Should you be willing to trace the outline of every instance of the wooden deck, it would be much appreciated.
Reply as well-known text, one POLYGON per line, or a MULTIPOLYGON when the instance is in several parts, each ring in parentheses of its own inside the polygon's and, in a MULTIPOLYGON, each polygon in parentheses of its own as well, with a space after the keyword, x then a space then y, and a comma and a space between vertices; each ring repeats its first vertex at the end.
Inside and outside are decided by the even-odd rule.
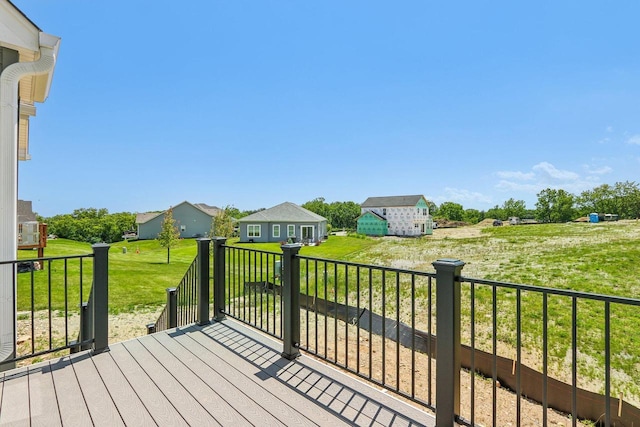
POLYGON ((280 425, 323 426, 355 425, 376 426, 434 426, 435 421, 432 415, 407 404, 378 389, 304 355, 293 362, 280 357, 281 344, 230 319, 203 327, 190 326, 111 345, 110 351, 95 355, 85 352, 39 364, 0 373, 0 425, 91 426, 195 425, 256 426, 280 425))

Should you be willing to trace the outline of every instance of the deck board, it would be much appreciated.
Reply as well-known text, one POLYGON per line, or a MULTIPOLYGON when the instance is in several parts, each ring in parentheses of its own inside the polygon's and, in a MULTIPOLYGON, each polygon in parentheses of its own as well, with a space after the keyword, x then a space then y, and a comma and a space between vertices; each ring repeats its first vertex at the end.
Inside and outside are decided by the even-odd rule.
POLYGON ((111 396, 93 362, 90 354, 85 353, 80 356, 71 359, 72 365, 83 394, 86 404, 92 419, 95 426, 103 426, 108 427, 125 425, 111 397, 111 396))
POLYGON ((61 426, 61 421, 56 399, 50 397, 55 396, 55 392, 50 365, 47 363, 39 366, 29 367, 29 390, 30 408, 31 426, 35 427, 42 426, 61 426))
POLYGON ((211 366, 185 347, 181 343, 165 334, 155 334, 153 339, 168 349, 183 363, 188 366, 191 371, 210 391, 199 396, 211 401, 219 413, 217 419, 224 425, 241 425, 249 423, 255 425, 271 420, 275 421, 275 418, 261 407, 252 403, 248 397, 242 395, 243 393, 222 374, 216 371, 215 366, 211 366))
POLYGON ((61 419, 64 425, 81 426, 93 425, 92 420, 85 402, 84 397, 71 363, 70 356, 66 356, 56 361, 53 361, 49 364, 51 371, 61 419))
POLYGON ((219 426, 211 414, 206 411, 198 400, 194 398, 184 386, 169 372, 165 368, 141 343, 139 339, 123 342, 124 346, 157 387, 162 390, 166 397, 189 425, 214 426, 219 426))
POLYGON ((266 389, 264 385, 258 385, 252 378, 258 372, 252 366, 232 355, 217 355, 210 346, 212 345, 211 339, 198 332, 181 337, 177 337, 176 340, 190 346, 194 352, 203 360, 207 360, 211 367, 216 366, 220 371, 224 370, 224 375, 236 388, 244 393, 244 398, 253 406, 269 413, 274 420, 286 425, 312 426, 316 425, 303 415, 286 405, 274 394, 272 389, 266 389))
POLYGON ((133 357, 123 345, 115 345, 110 348, 109 353, 121 370, 123 374, 134 391, 139 397, 145 407, 153 417, 157 425, 188 425, 173 405, 139 365, 133 357))
POLYGON ((368 426, 434 426, 433 416, 403 402, 358 379, 307 356, 290 361, 280 356, 282 344, 233 320, 227 320, 200 327, 191 325, 111 345, 109 350, 99 354, 83 352, 31 366, 0 373, 0 425, 117 425, 146 426, 183 425, 262 426, 266 425, 335 426, 359 425, 368 426))
POLYGON ((109 352, 105 352, 98 355, 93 356, 92 359, 105 385, 110 392, 111 397, 119 412, 122 418, 128 425, 135 426, 148 427, 157 425, 153 418, 120 369, 109 352))
POLYGON ((28 370, 24 368, 12 371, 6 371, 5 376, 2 398, 2 407, 0 413, 0 426, 8 425, 15 426, 30 426, 29 414, 23 412, 18 409, 24 403, 29 401, 28 378, 28 370))

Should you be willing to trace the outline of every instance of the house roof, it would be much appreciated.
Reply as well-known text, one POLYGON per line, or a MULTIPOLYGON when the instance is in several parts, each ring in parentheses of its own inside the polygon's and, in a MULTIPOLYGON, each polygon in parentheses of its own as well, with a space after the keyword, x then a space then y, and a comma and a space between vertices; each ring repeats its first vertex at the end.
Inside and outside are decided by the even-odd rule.
POLYGON ((370 197, 367 199, 360 206, 364 208, 369 207, 371 208, 376 207, 401 207, 408 206, 415 207, 422 198, 426 203, 427 201, 425 197, 421 195, 405 195, 403 196, 370 197))
POLYGON ((18 223, 22 223, 30 221, 37 221, 36 215, 32 209, 32 202, 28 201, 18 200, 17 203, 17 213, 18 223))
MULTIPOLYGON (((170 208, 175 209, 176 207, 185 204, 187 204, 203 212, 211 217, 216 216, 221 210, 220 208, 202 203, 193 204, 187 201, 184 201, 170 208)), ((140 213, 136 214, 136 223, 141 224, 145 223, 165 213, 166 211, 140 213)))
POLYGON ((240 219, 239 222, 306 222, 312 222, 325 221, 328 219, 290 202, 285 202, 268 209, 260 211, 240 219))
POLYGON ((377 220, 386 221, 387 219, 380 215, 372 211, 367 211, 363 213, 355 220, 357 220, 367 215, 372 216, 377 220))

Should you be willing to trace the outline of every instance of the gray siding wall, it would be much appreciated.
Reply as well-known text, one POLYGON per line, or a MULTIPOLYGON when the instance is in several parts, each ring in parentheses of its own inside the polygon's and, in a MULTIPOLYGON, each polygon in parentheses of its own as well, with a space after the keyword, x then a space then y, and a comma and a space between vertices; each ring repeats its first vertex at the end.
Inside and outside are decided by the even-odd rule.
POLYGON ((239 228, 240 242, 248 242, 251 240, 256 243, 273 242, 282 242, 288 240, 288 225, 294 225, 296 241, 299 242, 302 240, 302 227, 310 226, 313 227, 313 236, 315 241, 323 239, 327 236, 327 221, 317 222, 318 223, 306 222, 246 222, 241 222, 239 228), (248 237, 248 225, 261 225, 261 233, 260 237, 248 237), (273 235, 273 225, 280 225, 280 233, 279 238, 273 235))
MULTIPOLYGON (((180 231, 180 237, 185 238, 201 237, 208 236, 211 228, 212 217, 198 209, 188 204, 182 204, 173 208, 173 216, 176 226, 180 231)), ((158 235, 165 217, 164 213, 143 224, 138 224, 138 239, 155 239, 158 235)))

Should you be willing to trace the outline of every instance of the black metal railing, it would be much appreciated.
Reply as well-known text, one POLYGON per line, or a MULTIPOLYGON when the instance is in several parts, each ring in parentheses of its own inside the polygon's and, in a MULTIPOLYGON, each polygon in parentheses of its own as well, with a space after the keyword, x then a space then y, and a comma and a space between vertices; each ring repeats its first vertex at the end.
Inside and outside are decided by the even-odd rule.
MULTIPOLYGON (((523 405, 539 402, 540 417, 533 424, 547 425, 552 408, 570 415, 574 426, 582 418, 606 425, 640 425, 638 366, 640 354, 633 334, 624 334, 638 328, 640 321, 640 300, 462 277, 463 262, 455 259, 438 260, 433 263, 435 273, 408 270, 322 259, 299 255, 300 245, 284 244, 281 253, 225 245, 225 239, 217 238, 213 240, 213 319, 234 318, 282 340, 284 358, 295 359, 302 350, 435 411, 437 425, 480 425, 529 424, 533 421, 524 417, 523 405)), ((199 324, 205 324, 210 318, 208 295, 198 299, 199 324)), ((201 267, 199 281, 208 283, 208 268, 201 267)), ((199 256, 209 257, 209 253, 199 249, 199 256)), ((204 292, 205 285, 199 285, 197 293, 204 292)))
POLYGON ((468 370, 470 381, 468 412, 461 414, 460 421, 466 424, 500 425, 506 422, 519 426, 523 423, 522 406, 526 398, 541 403, 540 421, 545 426, 548 422, 548 407, 569 414, 573 425, 580 419, 592 420, 605 425, 631 425, 640 423, 640 410, 623 399, 627 396, 636 401, 640 398, 636 365, 640 364, 640 353, 632 338, 625 337, 638 328, 640 300, 566 290, 467 278, 461 278, 464 302, 462 312, 464 341, 469 345, 462 348, 462 366, 468 370), (485 378, 490 379, 493 411, 491 419, 480 419, 476 413, 475 385, 479 381, 485 382, 485 378), (503 397, 514 409, 511 420, 497 419, 498 390, 506 388, 514 392, 503 397), (478 329, 489 326, 490 339, 479 339, 478 329), (490 322, 477 321, 485 316, 490 322), (611 350, 615 346, 618 352, 611 350))
POLYGON ((264 332, 278 338, 282 339, 282 301, 281 292, 282 288, 281 273, 282 254, 232 246, 224 246, 225 258, 224 290, 225 296, 224 314, 259 329, 264 332))
POLYGON ((13 321, 13 330, 18 340, 13 340, 12 354, 0 362, 0 369, 7 369, 13 367, 20 361, 41 357, 47 354, 91 348, 101 351, 107 347, 106 291, 108 280, 108 245, 94 245, 92 254, 56 257, 48 257, 0 262, 0 269, 10 269, 13 285, 13 299, 16 303, 17 311, 12 313, 13 321), (99 300, 92 296, 99 292, 99 300))
POLYGON ((202 323, 209 320, 209 316, 210 274, 209 268, 210 264, 210 239, 198 239, 198 254, 188 268, 178 286, 166 289, 167 295, 167 303, 156 321, 147 325, 147 333, 153 333, 194 323, 202 323), (203 301, 203 308, 198 302, 203 301))
POLYGON ((394 392, 422 404, 431 409, 435 409, 432 381, 434 372, 432 368, 434 362, 432 340, 423 338, 433 335, 432 309, 434 300, 434 274, 414 271, 299 256, 300 264, 301 349, 394 392))

